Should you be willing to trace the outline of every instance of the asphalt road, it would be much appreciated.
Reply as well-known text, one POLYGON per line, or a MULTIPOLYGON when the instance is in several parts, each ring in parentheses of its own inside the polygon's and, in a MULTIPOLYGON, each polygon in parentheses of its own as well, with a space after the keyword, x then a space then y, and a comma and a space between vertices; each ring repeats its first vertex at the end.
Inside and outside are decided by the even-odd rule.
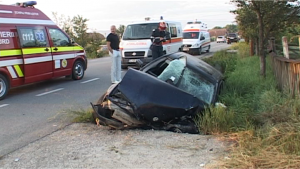
MULTIPOLYGON (((0 157, 16 150, 30 143, 48 135, 57 130, 71 123, 71 111, 85 110, 90 108, 90 102, 95 102, 107 89, 111 85, 110 78, 110 65, 111 61, 109 57, 104 57, 104 58, 89 60, 88 64, 88 68, 83 79, 78 81, 74 81, 70 79, 64 78, 55 79, 37 84, 25 86, 11 90, 5 100, 0 101, 0 157)), ((204 53, 195 57, 201 58, 212 56, 214 52, 228 47, 230 45, 213 42, 209 53, 204 53)), ((123 74, 127 71, 125 70, 123 74)))

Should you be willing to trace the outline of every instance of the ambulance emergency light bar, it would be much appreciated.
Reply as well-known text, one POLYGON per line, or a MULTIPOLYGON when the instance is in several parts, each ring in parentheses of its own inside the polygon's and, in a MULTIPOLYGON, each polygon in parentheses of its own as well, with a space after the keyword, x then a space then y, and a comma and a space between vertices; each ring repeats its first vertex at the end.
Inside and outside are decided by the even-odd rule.
POLYGON ((16 3, 16 6, 29 7, 34 7, 32 6, 37 5, 37 2, 35 1, 26 1, 28 2, 16 3))

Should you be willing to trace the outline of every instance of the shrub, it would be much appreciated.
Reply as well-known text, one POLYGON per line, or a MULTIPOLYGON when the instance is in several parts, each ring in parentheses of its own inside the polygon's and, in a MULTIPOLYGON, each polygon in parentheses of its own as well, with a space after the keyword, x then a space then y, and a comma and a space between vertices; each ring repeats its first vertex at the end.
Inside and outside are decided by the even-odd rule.
MULTIPOLYGON (((217 107, 212 107, 208 110, 206 110, 204 115, 199 117, 195 120, 200 130, 207 134, 221 133, 226 134, 225 138, 233 142, 229 159, 222 161, 219 165, 226 168, 298 168, 300 165, 300 145, 299 141, 300 137, 300 99, 291 97, 287 92, 280 93, 276 87, 276 82, 270 66, 270 60, 267 58, 267 74, 266 78, 262 78, 259 74, 259 57, 248 57, 240 56, 241 51, 237 53, 235 66, 228 66, 226 63, 231 54, 226 53, 221 58, 217 53, 217 57, 208 61, 215 64, 217 62, 225 64, 225 70, 226 79, 223 90, 220 96, 220 101, 226 105, 228 109, 221 109, 217 107), (229 67, 230 71, 226 70, 229 67)), ((240 43, 233 47, 239 50, 243 50, 243 44, 240 43)))

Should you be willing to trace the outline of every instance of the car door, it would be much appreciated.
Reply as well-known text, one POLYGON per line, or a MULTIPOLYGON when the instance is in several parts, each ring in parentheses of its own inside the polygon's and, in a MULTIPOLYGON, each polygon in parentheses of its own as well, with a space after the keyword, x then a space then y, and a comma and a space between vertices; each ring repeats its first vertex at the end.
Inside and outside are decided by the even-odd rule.
POLYGON ((71 75, 72 69, 72 68, 76 55, 73 48, 77 48, 71 42, 70 38, 60 29, 56 27, 47 27, 47 30, 49 34, 50 40, 51 51, 53 56, 53 62, 54 68, 53 66, 54 72, 54 77, 64 76, 67 75, 71 75))
POLYGON ((23 60, 24 66, 24 71, 25 83, 32 83, 34 82, 52 78, 53 76, 53 69, 52 60, 53 60, 51 52, 47 34, 44 26, 33 26, 31 27, 17 27, 17 30, 22 51, 23 60))

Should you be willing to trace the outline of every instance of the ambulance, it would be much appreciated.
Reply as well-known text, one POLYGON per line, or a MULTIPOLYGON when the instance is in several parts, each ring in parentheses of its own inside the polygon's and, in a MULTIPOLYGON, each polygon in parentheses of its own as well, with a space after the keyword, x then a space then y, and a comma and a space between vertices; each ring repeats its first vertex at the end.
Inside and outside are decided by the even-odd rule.
POLYGON ((206 24, 201 22, 202 21, 196 21, 194 22, 187 22, 186 26, 184 27, 183 34, 183 43, 182 50, 185 52, 193 54, 197 54, 201 55, 203 51, 209 52, 211 47, 211 43, 210 35, 208 31, 207 26, 206 24))
POLYGON ((182 28, 180 22, 166 20, 160 19, 162 20, 150 20, 150 18, 145 18, 145 21, 137 22, 127 25, 121 40, 120 44, 120 48, 122 57, 122 61, 121 63, 122 69, 126 69, 129 66, 135 66, 138 58, 145 63, 152 61, 152 53, 150 47, 152 43, 150 38, 153 30, 154 29, 158 28, 160 22, 165 22, 167 27, 165 31, 170 34, 170 39, 163 43, 163 50, 164 54, 167 54, 176 52, 181 51, 182 43, 182 28))
POLYGON ((70 76, 75 80, 82 79, 87 68, 87 58, 84 49, 73 41, 73 40, 42 12, 34 7, 36 4, 35 0, 22 3, 17 3, 14 5, 0 5, 0 100, 3 100, 10 88, 16 87, 41 81, 63 76, 70 76))

